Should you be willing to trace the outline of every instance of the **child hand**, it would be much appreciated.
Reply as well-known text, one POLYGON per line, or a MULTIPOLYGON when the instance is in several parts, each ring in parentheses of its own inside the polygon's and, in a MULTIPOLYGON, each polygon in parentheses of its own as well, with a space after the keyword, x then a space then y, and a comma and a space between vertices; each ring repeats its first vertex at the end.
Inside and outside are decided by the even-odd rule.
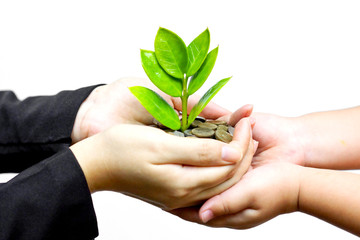
POLYGON ((214 227, 225 227, 239 229, 244 229, 256 226, 275 217, 280 214, 292 212, 298 210, 298 197, 301 167, 289 163, 279 162, 265 165, 250 169, 239 182, 229 189, 218 195, 206 201, 200 209, 192 208, 174 210, 173 213, 187 220, 204 224, 214 227))

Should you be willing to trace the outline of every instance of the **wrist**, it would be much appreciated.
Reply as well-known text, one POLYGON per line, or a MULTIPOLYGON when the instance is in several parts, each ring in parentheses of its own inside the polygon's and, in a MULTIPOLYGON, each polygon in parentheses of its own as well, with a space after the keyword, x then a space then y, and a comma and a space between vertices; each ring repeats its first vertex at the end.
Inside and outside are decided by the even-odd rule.
POLYGON ((95 137, 88 138, 73 145, 70 148, 78 162, 85 176, 90 192, 94 193, 98 191, 105 190, 104 186, 106 182, 104 171, 104 167, 101 163, 101 156, 99 156, 99 153, 102 153, 99 140, 101 139, 97 136, 93 136, 95 137))
POLYGON ((288 165, 286 169, 287 175, 286 173, 287 176, 284 182, 286 185, 285 191, 283 191, 286 201, 284 205, 285 206, 284 213, 289 213, 299 211, 300 198, 301 188, 304 172, 307 168, 295 164, 287 163, 288 165))
POLYGON ((311 164, 312 160, 312 155, 313 137, 310 135, 312 134, 308 126, 307 121, 308 123, 307 115, 303 115, 292 119, 294 119, 294 137, 296 138, 299 145, 299 148, 302 154, 300 164, 298 164, 305 167, 309 167, 313 164, 311 164))
POLYGON ((75 119, 73 129, 71 135, 72 142, 73 144, 78 142, 90 136, 90 126, 88 121, 86 121, 87 117, 88 116, 90 111, 93 107, 95 104, 97 96, 99 91, 103 86, 99 86, 94 89, 90 94, 83 102, 80 106, 75 119))

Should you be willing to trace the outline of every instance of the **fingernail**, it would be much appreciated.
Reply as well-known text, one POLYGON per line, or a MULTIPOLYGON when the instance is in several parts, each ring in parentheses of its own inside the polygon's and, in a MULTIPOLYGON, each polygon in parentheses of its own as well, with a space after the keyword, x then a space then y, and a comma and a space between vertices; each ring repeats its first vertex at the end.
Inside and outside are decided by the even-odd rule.
POLYGON ((214 218, 214 215, 212 211, 210 210, 206 210, 206 211, 200 214, 200 217, 204 224, 205 223, 209 221, 213 218, 214 218))
POLYGON ((259 142, 255 140, 253 140, 254 146, 254 154, 256 152, 258 148, 259 142))
POLYGON ((249 117, 249 121, 251 125, 252 129, 254 127, 256 123, 256 119, 253 117, 249 117))
POLYGON ((237 160, 241 159, 241 155, 238 150, 237 150, 234 148, 227 145, 226 145, 222 147, 222 151, 221 156, 222 160, 229 162, 233 162, 233 163, 237 162, 237 160))

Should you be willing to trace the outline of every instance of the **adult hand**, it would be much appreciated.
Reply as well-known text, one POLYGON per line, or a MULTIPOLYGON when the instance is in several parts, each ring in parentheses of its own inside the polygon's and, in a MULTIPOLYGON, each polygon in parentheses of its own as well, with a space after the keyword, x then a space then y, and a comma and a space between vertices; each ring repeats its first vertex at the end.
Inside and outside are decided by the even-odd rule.
POLYGON ((235 184, 248 169, 254 152, 251 134, 251 125, 248 119, 243 119, 235 130, 233 141, 229 144, 210 139, 194 139, 182 138, 170 135, 158 129, 150 127, 123 124, 117 125, 101 133, 72 145, 71 149, 78 160, 86 177, 89 187, 92 192, 103 190, 112 190, 136 197, 167 210, 197 204, 206 199, 222 192, 235 184))
MULTIPOLYGON (((173 98, 159 91, 149 80, 136 78, 124 78, 107 85, 101 86, 95 89, 83 103, 80 108, 76 117, 72 134, 72 139, 74 143, 91 136, 117 124, 132 124, 149 125, 153 124, 153 118, 128 89, 129 87, 139 85, 147 87, 157 92, 176 110, 180 110, 182 109, 180 98, 173 98)), ((209 103, 202 113, 202 116, 211 119, 216 119, 231 112, 213 103, 209 103)), ((199 98, 195 96, 189 99, 189 111, 199 98)))

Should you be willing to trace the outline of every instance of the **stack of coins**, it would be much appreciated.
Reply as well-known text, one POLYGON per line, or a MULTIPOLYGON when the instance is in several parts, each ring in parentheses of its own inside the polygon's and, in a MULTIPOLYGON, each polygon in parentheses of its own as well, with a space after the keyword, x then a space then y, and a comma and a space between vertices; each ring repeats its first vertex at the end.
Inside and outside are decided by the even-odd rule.
POLYGON ((162 129, 166 132, 173 135, 181 137, 203 138, 207 138, 216 139, 226 143, 228 143, 232 141, 234 131, 234 127, 228 125, 225 121, 215 120, 207 120, 201 117, 197 117, 193 122, 188 129, 183 132, 179 131, 175 131, 167 128, 162 125, 156 121, 154 122, 155 126, 162 129))

